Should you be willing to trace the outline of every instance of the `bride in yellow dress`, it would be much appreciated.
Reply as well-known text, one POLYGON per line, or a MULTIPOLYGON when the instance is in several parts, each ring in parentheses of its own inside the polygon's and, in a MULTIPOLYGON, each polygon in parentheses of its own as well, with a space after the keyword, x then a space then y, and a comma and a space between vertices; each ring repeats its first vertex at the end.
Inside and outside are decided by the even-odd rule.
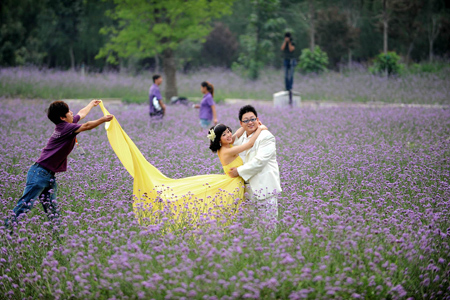
MULTIPOLYGON (((141 225, 154 224, 162 221, 175 229, 192 227, 199 223, 215 219, 227 222, 236 212, 244 197, 244 183, 242 177, 232 178, 227 175, 230 168, 241 166, 243 162, 239 156, 240 152, 250 149, 261 131, 267 128, 261 124, 247 144, 233 147, 233 141, 245 132, 241 127, 233 136, 231 129, 223 124, 219 124, 211 128, 208 135, 210 142, 210 148, 213 152, 217 152, 225 173, 224 175, 202 175, 178 179, 171 179, 162 174, 158 169, 148 162, 133 142, 120 126, 116 117, 111 121, 104 124, 110 144, 118 157, 130 175, 134 178, 133 191, 135 198, 133 205, 134 212, 141 225)), ((100 106, 105 116, 110 114, 101 101, 100 106)))

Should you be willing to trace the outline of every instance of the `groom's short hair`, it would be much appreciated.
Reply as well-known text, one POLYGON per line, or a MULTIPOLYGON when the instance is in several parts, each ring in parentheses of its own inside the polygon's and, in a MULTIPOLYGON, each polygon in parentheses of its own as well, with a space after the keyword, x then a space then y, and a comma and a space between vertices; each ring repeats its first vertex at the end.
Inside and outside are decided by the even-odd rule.
POLYGON ((254 113, 256 117, 258 117, 257 113, 254 107, 250 105, 246 105, 242 107, 241 107, 239 111, 239 120, 242 121, 242 117, 245 113, 252 112, 254 113))

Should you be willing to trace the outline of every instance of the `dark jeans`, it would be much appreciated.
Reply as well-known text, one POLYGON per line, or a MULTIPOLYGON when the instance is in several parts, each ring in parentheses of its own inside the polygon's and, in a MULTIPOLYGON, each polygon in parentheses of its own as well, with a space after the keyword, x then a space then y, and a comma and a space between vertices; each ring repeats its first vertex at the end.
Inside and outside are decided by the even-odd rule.
POLYGON ((284 63, 285 75, 285 87, 287 91, 292 90, 293 86, 293 80, 294 72, 296 64, 297 64, 295 59, 284 59, 284 63))
MULTIPOLYGON (((56 220, 59 224, 59 213, 58 204, 56 200, 57 185, 55 175, 55 174, 36 163, 30 167, 27 176, 26 188, 24 189, 22 197, 18 201, 13 210, 15 214, 13 221, 16 221, 17 217, 22 214, 27 212, 32 209, 36 200, 40 199, 42 206, 50 221, 56 220)), ((6 227, 8 224, 8 218, 5 222, 6 227)))

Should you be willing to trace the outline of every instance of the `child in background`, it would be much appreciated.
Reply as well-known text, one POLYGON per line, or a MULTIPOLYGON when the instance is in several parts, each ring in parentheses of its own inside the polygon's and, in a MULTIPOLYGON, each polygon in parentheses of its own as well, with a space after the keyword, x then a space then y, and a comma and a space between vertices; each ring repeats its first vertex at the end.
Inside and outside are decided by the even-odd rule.
MULTIPOLYGON (((56 125, 55 129, 42 152, 39 158, 30 168, 27 174, 27 182, 22 196, 18 201, 13 210, 15 214, 12 221, 15 222, 18 216, 31 210, 33 207, 35 200, 40 199, 44 210, 51 221, 55 220, 59 222, 59 215, 58 204, 56 200, 57 185, 55 173, 67 171, 67 157, 73 149, 76 141, 76 137, 80 132, 93 129, 103 123, 111 121, 113 117, 112 115, 104 116, 100 119, 82 124, 77 124, 80 120, 84 119, 93 107, 99 104, 102 100, 93 100, 87 106, 80 110, 76 116, 74 116, 68 105, 62 101, 55 101, 50 104, 47 113, 48 118, 56 125)), ((5 219, 5 226, 8 227, 8 219, 5 219)))

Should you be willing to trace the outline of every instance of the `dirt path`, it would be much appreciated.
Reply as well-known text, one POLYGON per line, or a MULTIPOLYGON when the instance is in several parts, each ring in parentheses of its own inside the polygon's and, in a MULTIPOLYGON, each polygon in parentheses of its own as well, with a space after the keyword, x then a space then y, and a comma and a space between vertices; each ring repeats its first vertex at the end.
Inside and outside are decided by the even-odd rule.
MULTIPOLYGON (((449 109, 450 105, 432 104, 413 104, 395 103, 373 102, 362 103, 360 102, 338 102, 324 101, 306 100, 302 100, 300 107, 317 109, 321 108, 340 107, 366 107, 370 108, 393 107, 409 107, 432 108, 438 108, 449 109)), ((243 99, 225 99, 225 103, 230 104, 240 104, 244 105, 247 104, 255 105, 273 106, 273 101, 267 100, 243 99)))
MULTIPOLYGON (((315 109, 335 107, 365 107, 370 108, 393 107, 399 107, 410 108, 415 107, 419 108, 450 109, 450 105, 434 104, 413 104, 395 103, 373 102, 362 103, 360 102, 338 102, 326 101, 306 100, 302 100, 300 107, 305 108, 310 108, 315 109)), ((273 106, 273 101, 269 100, 243 99, 225 99, 225 104, 237 104, 241 105, 250 104, 256 106, 273 106)), ((110 105, 118 105, 122 104, 121 98, 105 98, 101 100, 110 105)), ((92 99, 61 99, 69 103, 76 103, 87 104, 92 99)))

